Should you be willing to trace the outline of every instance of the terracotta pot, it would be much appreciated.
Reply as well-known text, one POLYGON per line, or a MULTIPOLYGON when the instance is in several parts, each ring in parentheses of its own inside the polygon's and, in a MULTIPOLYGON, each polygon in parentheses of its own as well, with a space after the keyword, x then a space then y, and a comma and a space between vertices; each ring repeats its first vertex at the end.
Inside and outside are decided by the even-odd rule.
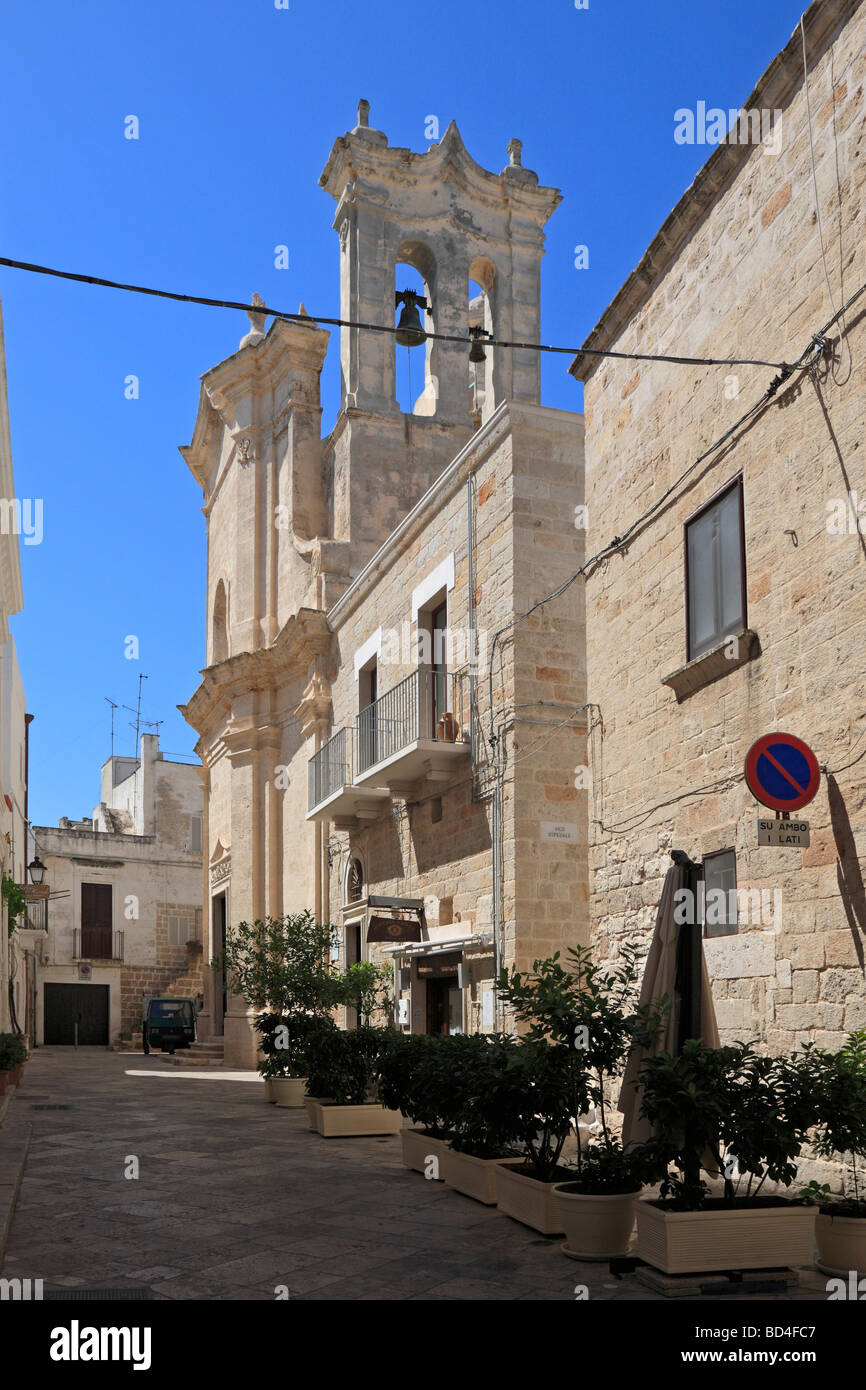
POLYGON ((9 1085, 10 1085, 11 1075, 10 1071, 6 1070, 0 1072, 0 1096, 4 1095, 9 1085))
POLYGON ((306 1078, 287 1077, 276 1077, 271 1079, 271 1097, 279 1108, 301 1108, 304 1104, 307 1080, 306 1078))
POLYGON ((19 1063, 16 1067, 12 1069, 10 1076, 11 1084, 17 1087, 21 1086, 23 1079, 24 1063, 19 1063))
POLYGON ((443 1149, 440 1172, 445 1184, 486 1205, 497 1205, 497 1171, 500 1166, 515 1163, 522 1160, 496 1158, 482 1159, 454 1150, 446 1144, 443 1149))
POLYGON ((815 1230, 817 1245, 817 1265, 825 1273, 844 1277, 853 1272, 859 1277, 866 1277, 866 1218, 838 1216, 819 1212, 816 1219, 815 1230))
POLYGON ((398 1134, 402 1127, 401 1111, 389 1109, 375 1102, 371 1102, 354 1105, 338 1105, 332 1102, 314 1100, 312 1108, 315 1128, 322 1137, 350 1137, 398 1134))
POLYGON ((438 1161, 438 1171, 434 1180, 443 1181, 442 1173, 443 1155, 448 1146, 444 1140, 433 1138, 420 1129, 402 1128, 400 1132, 403 1164, 408 1168, 425 1174, 429 1171, 428 1162, 431 1157, 438 1161))
POLYGON ((566 1238, 563 1248, 567 1253, 588 1260, 604 1260, 628 1253, 635 1222, 634 1204, 640 1193, 594 1195, 568 1191, 570 1184, 559 1184, 554 1187, 554 1201, 566 1238))
POLYGON ((643 1199, 636 1203, 637 1229, 637 1255, 648 1264, 668 1274, 805 1266, 813 1263, 816 1208, 807 1206, 788 1205, 761 1208, 683 1212, 666 1212, 655 1206, 651 1200, 643 1199))
POLYGON ((545 1235, 563 1234, 564 1230, 560 1213, 554 1201, 554 1190, 560 1182, 543 1183, 502 1163, 496 1175, 497 1206, 501 1212, 545 1235))

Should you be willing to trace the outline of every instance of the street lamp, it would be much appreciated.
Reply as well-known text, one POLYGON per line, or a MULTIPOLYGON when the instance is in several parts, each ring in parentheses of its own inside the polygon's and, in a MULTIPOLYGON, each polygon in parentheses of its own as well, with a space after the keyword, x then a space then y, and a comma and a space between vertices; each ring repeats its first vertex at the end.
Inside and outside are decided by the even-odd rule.
POLYGON ((41 886, 43 882, 46 868, 37 855, 27 866, 31 881, 35 886, 41 886))

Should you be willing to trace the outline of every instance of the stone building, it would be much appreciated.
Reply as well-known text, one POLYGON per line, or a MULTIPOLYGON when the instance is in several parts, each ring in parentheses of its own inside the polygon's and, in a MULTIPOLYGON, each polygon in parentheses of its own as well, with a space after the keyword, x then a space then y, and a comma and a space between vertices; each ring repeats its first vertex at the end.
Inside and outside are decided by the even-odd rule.
MULTIPOLYGON (((472 161, 454 124, 424 153, 390 148, 360 103, 357 127, 336 141, 319 182, 335 200, 340 262, 340 314, 351 323, 392 324, 405 266, 422 276, 427 334, 456 335, 458 343, 431 338, 414 348, 424 382, 410 412, 396 400, 394 336, 350 326, 340 329, 341 404, 334 428, 322 439, 319 379, 330 336, 311 320, 266 322, 254 305, 240 349, 204 375, 194 436, 183 455, 203 490, 207 532, 207 668, 183 712, 198 733, 205 778, 208 951, 218 952, 228 924, 309 908, 338 927, 340 961, 393 961, 397 1019, 414 1031, 494 1028, 504 1023, 495 1013, 491 983, 497 964, 521 964, 587 937, 586 826, 575 773, 585 762, 583 598, 577 585, 517 625, 513 620, 572 575, 582 558, 582 418, 541 407, 538 353, 487 346, 483 361, 469 362, 470 325, 498 340, 538 342, 544 227, 561 196, 522 166, 520 142, 510 142, 508 166, 495 175, 472 161)), ((202 1029, 224 1039, 227 1059, 252 1064, 256 1044, 245 1007, 210 970, 202 1029)))
POLYGON ((766 366, 694 367, 576 357, 571 371, 585 383, 588 555, 630 533, 587 573, 588 698, 592 703, 590 822, 591 918, 603 954, 650 928, 672 847, 703 863, 707 890, 724 889, 723 910, 705 916, 706 953, 723 1041, 752 1037, 773 1052, 810 1038, 836 1046, 850 1029, 866 1027, 866 905, 861 866, 866 849, 866 549, 863 520, 865 383, 863 298, 828 332, 829 350, 812 349, 812 337, 866 280, 866 8, 849 0, 823 0, 804 15, 815 173, 831 298, 822 262, 800 29, 767 69, 743 107, 748 117, 716 148, 585 342, 591 349, 789 362, 807 356, 721 448, 683 477, 694 460, 762 398, 779 372, 766 366), (760 736, 776 730, 795 734, 812 748, 824 770, 817 796, 803 813, 811 824, 809 848, 758 846, 756 821, 763 810, 742 777, 747 751, 760 736))
MULTIPOLYGON (((27 733, 29 722, 15 642, 10 630, 10 618, 23 609, 19 543, 23 519, 22 500, 16 496, 11 453, 2 316, 0 312, 0 873, 19 887, 27 886, 28 841, 27 836, 27 733)), ((9 936, 6 900, 0 902, 0 1032, 28 1032, 28 1002, 33 971, 35 939, 24 917, 18 919, 20 926, 9 936)))
POLYGON ((32 833, 50 888, 47 926, 38 969, 37 1041, 48 1044, 73 1042, 76 1021, 81 1044, 116 1044, 141 1021, 143 1000, 159 994, 194 998, 202 992, 201 916, 200 895, 202 869, 202 801, 200 769, 163 758, 155 735, 143 735, 140 758, 113 756, 102 767, 101 799, 91 816, 78 821, 62 817, 58 827, 33 826, 32 833))

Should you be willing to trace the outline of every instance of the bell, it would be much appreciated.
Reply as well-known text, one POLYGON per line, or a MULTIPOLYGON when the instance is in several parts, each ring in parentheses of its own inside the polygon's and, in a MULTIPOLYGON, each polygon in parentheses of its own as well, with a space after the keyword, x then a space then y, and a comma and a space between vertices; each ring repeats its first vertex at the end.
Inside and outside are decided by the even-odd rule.
POLYGON ((469 357, 469 362, 475 364, 486 362, 486 356, 482 342, 479 334, 473 334, 469 357))
POLYGON ((403 304, 395 336, 397 343, 410 348, 424 343, 427 335, 423 327, 418 307, 413 299, 403 304))

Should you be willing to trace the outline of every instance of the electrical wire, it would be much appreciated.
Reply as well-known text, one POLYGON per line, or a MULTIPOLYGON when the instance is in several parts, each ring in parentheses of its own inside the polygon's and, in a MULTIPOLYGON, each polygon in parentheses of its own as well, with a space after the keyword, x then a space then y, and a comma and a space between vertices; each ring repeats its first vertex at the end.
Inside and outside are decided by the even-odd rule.
MULTIPOLYGON (((105 278, 70 272, 0 256, 0 266, 96 286, 210 307, 224 308, 306 324, 325 324, 393 335, 399 331, 397 326, 380 324, 273 309, 267 306, 185 294, 109 280, 105 278)), ((626 353, 609 350, 551 345, 519 341, 503 340, 484 337, 482 346, 552 353, 573 356, 580 354, 596 357, 692 366, 758 366, 782 370, 788 364, 760 359, 740 358, 719 359, 658 354, 626 353)), ((460 343, 469 348, 474 340, 469 336, 428 332, 425 337, 431 341, 460 343)))

